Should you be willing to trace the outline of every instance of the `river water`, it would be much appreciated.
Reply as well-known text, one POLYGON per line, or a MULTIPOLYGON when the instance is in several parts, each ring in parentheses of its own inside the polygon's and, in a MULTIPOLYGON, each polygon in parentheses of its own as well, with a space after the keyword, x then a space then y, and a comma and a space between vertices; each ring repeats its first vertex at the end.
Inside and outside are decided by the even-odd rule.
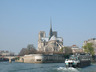
POLYGON ((50 63, 36 64, 22 63, 18 63, 14 62, 10 63, 6 62, 0 62, 0 72, 96 72, 96 64, 92 64, 92 65, 85 68, 75 68, 69 67, 71 68, 66 68, 64 63, 50 63))

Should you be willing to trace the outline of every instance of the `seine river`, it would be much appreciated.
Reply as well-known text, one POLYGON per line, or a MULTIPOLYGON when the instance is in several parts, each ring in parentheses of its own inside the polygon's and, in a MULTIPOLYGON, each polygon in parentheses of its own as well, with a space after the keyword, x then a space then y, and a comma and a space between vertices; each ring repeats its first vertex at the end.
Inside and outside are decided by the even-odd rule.
POLYGON ((69 67, 71 68, 66 68, 64 63, 49 63, 37 64, 33 64, 23 63, 19 63, 11 62, 13 63, 4 62, 0 62, 0 72, 96 72, 96 64, 92 64, 92 65, 85 68, 75 68, 69 67))

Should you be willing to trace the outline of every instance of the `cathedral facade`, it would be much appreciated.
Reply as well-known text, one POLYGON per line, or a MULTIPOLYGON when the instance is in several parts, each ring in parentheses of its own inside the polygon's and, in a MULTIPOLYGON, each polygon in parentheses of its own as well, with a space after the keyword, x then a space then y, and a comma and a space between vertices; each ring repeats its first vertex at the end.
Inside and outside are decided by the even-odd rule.
POLYGON ((46 35, 45 31, 41 31, 39 32, 38 45, 38 51, 45 52, 59 52, 60 50, 63 46, 63 38, 62 37, 58 37, 57 34, 57 32, 56 31, 52 31, 52 24, 50 24, 50 26, 49 37, 46 37, 46 35))

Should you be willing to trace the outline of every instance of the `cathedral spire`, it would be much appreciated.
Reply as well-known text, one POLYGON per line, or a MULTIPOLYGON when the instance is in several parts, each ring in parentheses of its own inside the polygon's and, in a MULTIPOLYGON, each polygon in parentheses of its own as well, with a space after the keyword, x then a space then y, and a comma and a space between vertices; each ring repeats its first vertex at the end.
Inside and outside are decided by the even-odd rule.
POLYGON ((52 31, 52 21, 50 17, 50 29, 49 36, 49 40, 51 38, 53 34, 52 31))
POLYGON ((52 20, 50 16, 50 30, 52 27, 52 20))

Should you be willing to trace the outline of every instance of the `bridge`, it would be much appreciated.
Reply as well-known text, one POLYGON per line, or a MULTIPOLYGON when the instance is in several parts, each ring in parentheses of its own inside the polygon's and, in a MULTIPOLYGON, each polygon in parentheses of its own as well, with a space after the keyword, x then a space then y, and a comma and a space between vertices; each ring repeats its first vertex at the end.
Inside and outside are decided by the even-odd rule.
POLYGON ((15 59, 19 57, 20 56, 0 56, 0 58, 4 58, 9 59, 9 63, 11 63, 13 58, 14 59, 15 59))

